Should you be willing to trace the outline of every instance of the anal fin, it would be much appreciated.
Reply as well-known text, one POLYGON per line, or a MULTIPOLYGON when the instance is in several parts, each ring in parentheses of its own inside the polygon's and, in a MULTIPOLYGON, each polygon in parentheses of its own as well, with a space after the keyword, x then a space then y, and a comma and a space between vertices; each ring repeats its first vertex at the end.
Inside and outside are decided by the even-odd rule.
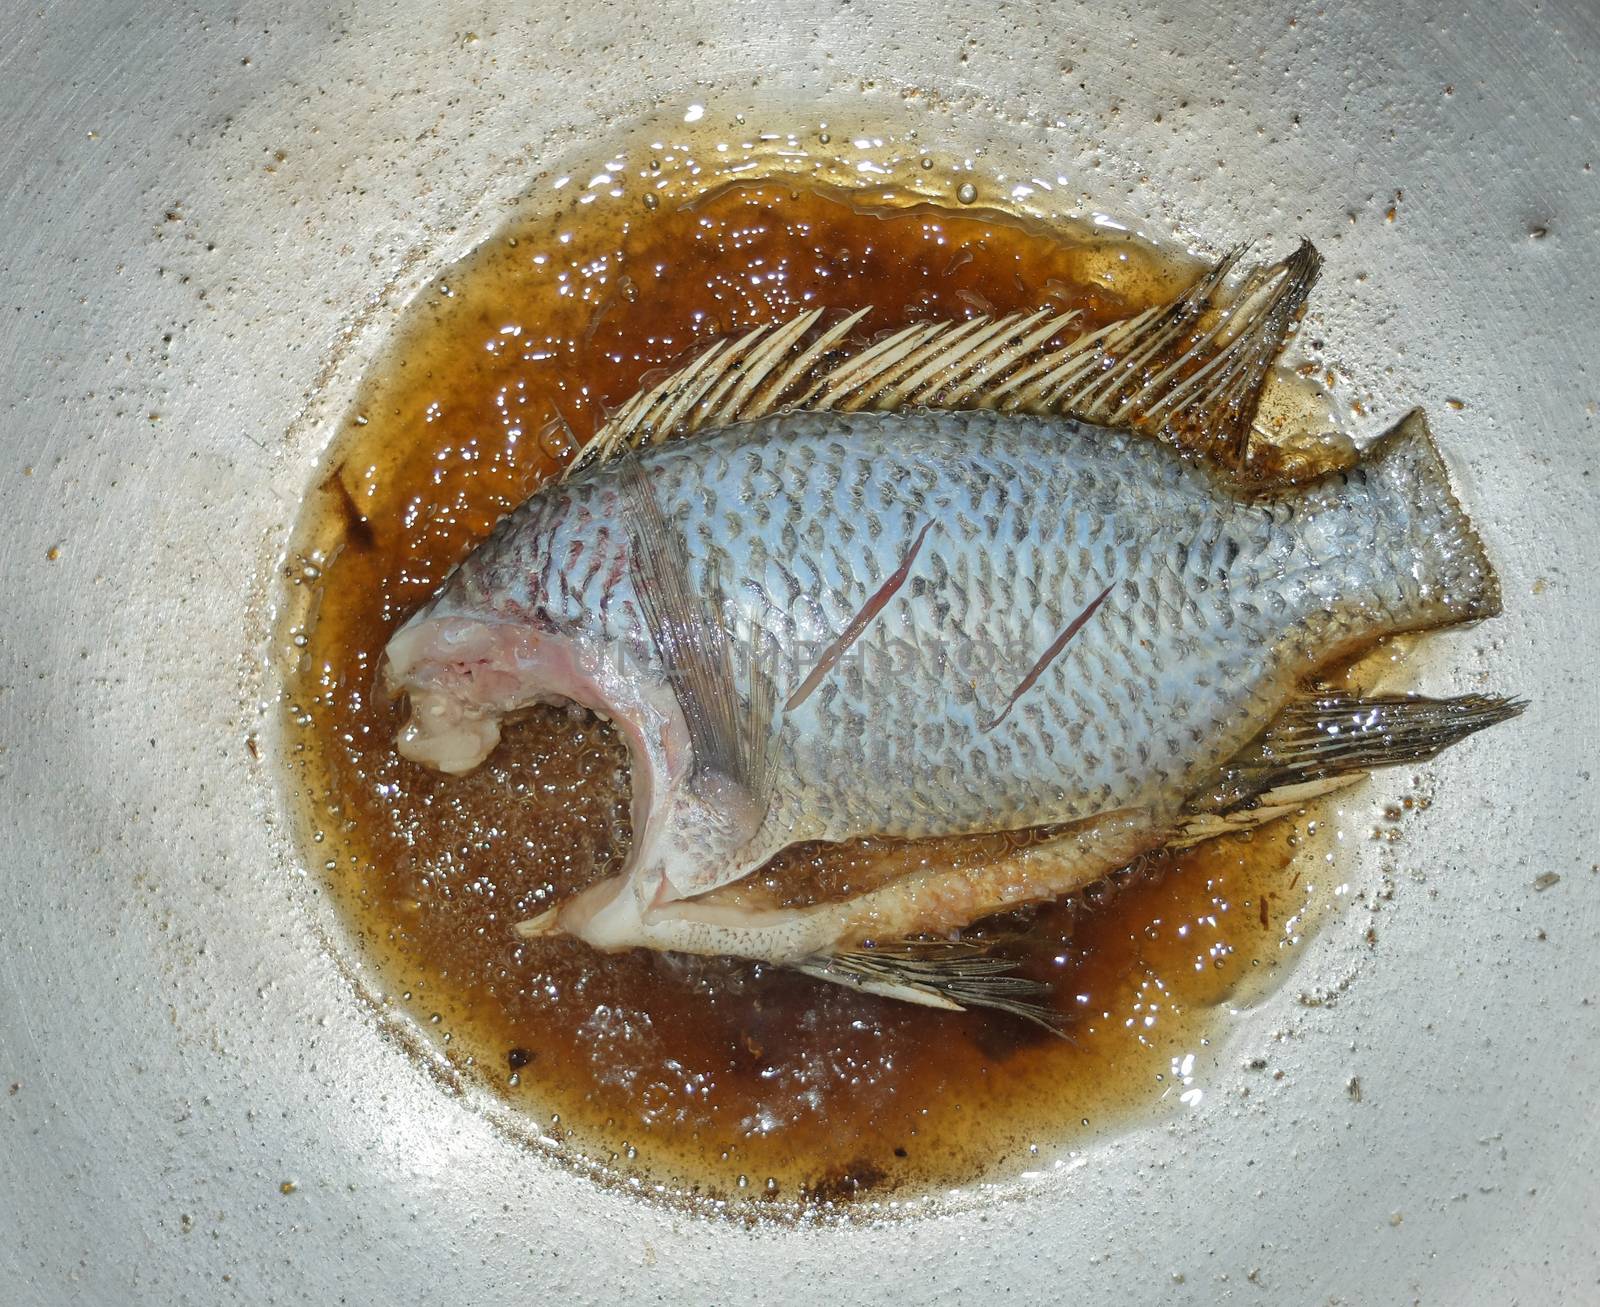
POLYGON ((1363 696, 1333 691, 1291 703, 1272 724, 1205 783, 1185 805, 1186 816, 1227 818, 1269 804, 1283 809, 1286 803, 1301 802, 1360 778, 1375 768, 1425 761, 1476 732, 1519 715, 1527 705, 1524 701, 1476 694, 1443 699, 1396 695, 1363 696))
MULTIPOLYGON (((1477 731, 1519 715, 1524 702, 1481 694, 1439 699, 1393 695, 1367 697, 1332 691, 1294 703, 1194 795, 1162 844, 1169 849, 1182 849, 1212 838, 1244 832, 1299 811, 1308 803, 1359 782, 1374 768, 1426 760, 1477 731)), ((1014 960, 987 951, 983 941, 903 938, 887 945, 846 947, 787 964, 812 977, 887 998, 949 1010, 981 1008, 1003 1012, 1065 1036, 1064 1017, 1048 1002, 1052 987, 1019 975, 1014 960)), ((1065 891, 1084 882, 1081 874, 1072 874, 1053 887, 1065 891)), ((1000 898, 986 907, 993 912, 1011 905, 1000 898)), ((1070 838, 1066 838, 1067 860, 1072 865, 1070 838)), ((1001 870, 1018 855, 996 865, 1001 870)))

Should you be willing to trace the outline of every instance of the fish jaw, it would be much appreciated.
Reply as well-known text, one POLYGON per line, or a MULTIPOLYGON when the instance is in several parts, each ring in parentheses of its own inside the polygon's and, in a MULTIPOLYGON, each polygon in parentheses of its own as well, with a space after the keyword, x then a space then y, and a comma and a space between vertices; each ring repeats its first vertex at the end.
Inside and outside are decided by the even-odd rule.
POLYGON ((528 694, 544 663, 551 661, 551 651, 541 648, 537 633, 525 627, 477 622, 467 618, 448 617, 409 622, 386 646, 383 679, 389 692, 408 696, 410 714, 397 739, 397 750, 404 758, 452 775, 466 774, 481 764, 499 741, 501 717, 519 707, 538 700, 528 694))
POLYGON ((777 963, 787 962, 827 950, 838 936, 845 921, 844 905, 832 905, 820 910, 753 910, 692 900, 661 902, 650 894, 650 881, 644 878, 616 876, 591 887, 555 911, 517 928, 525 939, 558 934, 573 936, 599 951, 614 952, 634 948, 712 955, 727 955, 777 963))

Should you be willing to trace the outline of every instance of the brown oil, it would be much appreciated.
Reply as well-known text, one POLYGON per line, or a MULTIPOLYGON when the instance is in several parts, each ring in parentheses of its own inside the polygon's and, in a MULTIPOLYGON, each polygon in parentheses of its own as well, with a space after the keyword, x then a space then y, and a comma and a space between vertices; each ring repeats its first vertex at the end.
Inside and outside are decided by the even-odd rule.
MULTIPOLYGON (((1306 832, 1284 824, 1167 858, 1079 899, 998 926, 1027 972, 1054 981, 1069 1040, 1003 1016, 941 1013, 861 996, 770 967, 638 952, 603 957, 568 941, 519 942, 508 927, 619 867, 628 844, 626 751, 609 728, 575 712, 543 708, 510 728, 490 761, 473 775, 449 779, 401 760, 392 747, 401 712, 373 691, 385 641, 502 514, 534 490, 610 409, 698 344, 815 306, 838 311, 873 305, 861 337, 917 319, 1054 305, 1082 309, 1088 328, 1172 297, 1193 268, 1129 236, 1045 229, 999 211, 929 206, 904 193, 893 203, 776 178, 586 214, 560 209, 518 221, 422 295, 383 364, 367 379, 307 515, 291 574, 288 758, 304 804, 305 845, 377 972, 385 1008, 423 1033, 463 1078, 476 1078, 522 1110, 530 1134, 605 1173, 683 1192, 789 1207, 952 1185, 1049 1162, 1090 1131, 1202 1095, 1211 1040, 1231 1000, 1259 993, 1292 955, 1326 890, 1289 865, 1306 832)), ((803 873, 838 892, 887 853, 868 843, 791 850, 768 880, 779 887, 803 873)))

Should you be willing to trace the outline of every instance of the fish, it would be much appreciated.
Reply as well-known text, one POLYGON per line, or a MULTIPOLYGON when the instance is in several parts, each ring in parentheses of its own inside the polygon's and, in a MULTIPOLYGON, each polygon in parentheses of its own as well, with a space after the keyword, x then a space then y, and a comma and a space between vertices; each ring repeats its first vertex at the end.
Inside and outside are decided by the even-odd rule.
POLYGON ((1321 260, 1309 245, 1232 283, 1239 254, 1226 257, 1170 305, 1072 337, 1073 315, 1048 311, 913 325, 859 350, 843 345, 861 312, 822 329, 816 312, 727 341, 623 406, 556 479, 509 513, 388 642, 382 676, 410 708, 396 745, 406 759, 456 775, 477 767, 498 744, 501 722, 539 702, 571 702, 613 722, 629 748, 633 842, 620 872, 517 928, 524 937, 569 934, 603 951, 631 948, 739 956, 932 1007, 986 1006, 1041 1020, 1037 986, 961 943, 961 930, 990 915, 1069 894, 1152 851, 1255 825, 1384 765, 1424 758, 1521 710, 1516 699, 1307 694, 1316 675, 1387 636, 1490 618, 1501 610, 1498 580, 1420 411, 1409 413, 1358 457, 1316 477, 1256 475, 1255 417, 1263 387, 1314 282, 1321 260), (922 868, 843 901, 777 909, 749 893, 750 877, 789 844, 873 836, 914 839, 1032 831, 988 860, 922 868))

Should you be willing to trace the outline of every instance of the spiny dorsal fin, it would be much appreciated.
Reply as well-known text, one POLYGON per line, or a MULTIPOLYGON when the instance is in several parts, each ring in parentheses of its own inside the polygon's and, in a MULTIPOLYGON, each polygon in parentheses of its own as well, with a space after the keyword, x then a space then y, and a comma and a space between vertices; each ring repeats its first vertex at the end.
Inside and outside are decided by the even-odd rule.
POLYGON ((820 320, 821 310, 814 310, 784 322, 757 327, 729 347, 729 341, 718 342, 654 386, 640 391, 609 419, 579 451, 563 472, 564 477, 591 463, 603 462, 674 436, 768 415, 790 405, 787 397, 829 351, 835 348, 869 311, 870 307, 854 312, 824 331, 791 359, 786 359, 793 345, 820 320), (721 397, 717 403, 703 403, 703 397, 714 391, 721 397))
POLYGON ((860 309, 801 344, 821 319, 820 309, 718 342, 683 367, 629 400, 579 451, 563 475, 661 441, 791 409, 887 411, 909 406, 952 409, 980 407, 1027 414, 1060 414, 1103 425, 1138 429, 1242 468, 1265 379, 1306 303, 1322 261, 1308 241, 1281 263, 1253 269, 1225 303, 1223 291, 1243 252, 1233 250, 1174 301, 1050 347, 1073 325, 1077 313, 1031 312, 912 324, 861 348, 840 350, 869 308, 860 309))
POLYGON ((742 787, 763 814, 769 794, 775 690, 768 645, 751 648, 745 661, 747 692, 741 704, 731 644, 723 619, 723 595, 714 584, 710 594, 698 595, 692 590, 684 540, 667 520, 639 459, 629 456, 623 462, 620 478, 629 537, 629 565, 642 613, 688 728, 696 775, 710 771, 742 787))

